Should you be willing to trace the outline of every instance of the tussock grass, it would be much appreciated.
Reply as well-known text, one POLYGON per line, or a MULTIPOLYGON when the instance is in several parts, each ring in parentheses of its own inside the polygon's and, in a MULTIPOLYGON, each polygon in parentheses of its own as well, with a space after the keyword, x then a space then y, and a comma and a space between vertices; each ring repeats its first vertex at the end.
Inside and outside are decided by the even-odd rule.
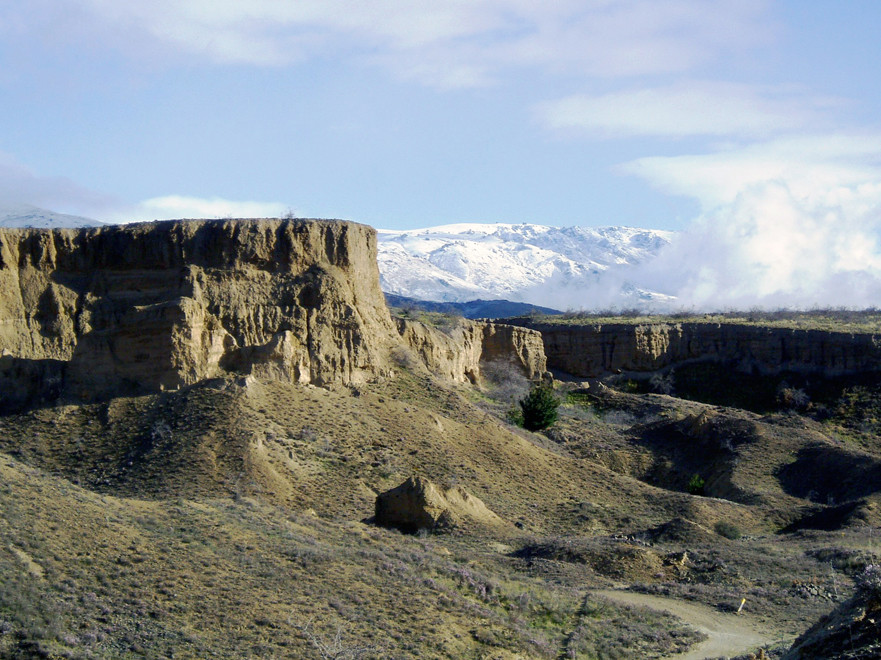
POLYGON ((699 323, 745 325, 792 329, 819 330, 832 332, 869 333, 881 332, 881 310, 874 308, 863 310, 824 308, 808 310, 790 310, 786 309, 768 310, 730 311, 707 313, 685 311, 666 314, 645 314, 638 310, 621 310, 575 311, 557 315, 538 315, 528 318, 532 324, 571 325, 604 325, 611 324, 644 325, 672 323, 699 323))
POLYGON ((878 559, 870 532, 853 524, 829 531, 776 532, 827 507, 799 491, 807 445, 842 455, 841 443, 823 433, 828 427, 796 412, 762 417, 655 394, 571 392, 555 426, 541 435, 513 430, 501 420, 507 398, 522 384, 501 373, 495 390, 478 393, 435 382, 427 374, 405 370, 394 380, 334 391, 279 383, 200 388, 87 406, 58 405, 0 418, 0 657, 328 657, 463 658, 658 657, 697 640, 681 622, 647 611, 632 611, 593 597, 590 590, 624 582, 650 591, 727 607, 747 597, 747 613, 788 634, 799 630, 853 591, 855 575, 878 559), (442 485, 462 484, 511 525, 491 532, 463 528, 438 536, 409 536, 369 525, 375 494, 419 473, 442 485), (705 497, 682 492, 697 468, 707 481, 705 497))

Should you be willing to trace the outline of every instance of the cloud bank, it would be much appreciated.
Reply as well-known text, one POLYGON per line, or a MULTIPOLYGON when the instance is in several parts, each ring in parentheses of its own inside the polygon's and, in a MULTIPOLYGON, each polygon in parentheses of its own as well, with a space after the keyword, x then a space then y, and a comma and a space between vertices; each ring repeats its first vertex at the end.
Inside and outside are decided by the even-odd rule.
POLYGON ((192 196, 172 195, 150 198, 134 204, 92 190, 64 177, 42 175, 25 166, 10 155, 0 152, 0 208, 10 208, 27 205, 112 223, 189 218, 231 218, 280 217, 287 214, 302 215, 284 203, 234 200, 217 197, 205 198, 192 196))
POLYGON ((249 218, 280 217, 288 213, 297 215, 295 211, 280 203, 230 200, 217 197, 209 198, 175 195, 147 199, 131 207, 117 209, 107 219, 113 222, 147 221, 161 219, 236 218, 249 218))
POLYGON ((784 86, 772 87, 708 81, 687 81, 664 87, 647 87, 620 91, 595 96, 580 94, 538 104, 536 110, 539 121, 552 130, 574 129, 599 138, 646 136, 676 138, 700 136, 759 137, 800 130, 822 122, 824 110, 844 102, 836 99, 811 96, 801 89, 784 86))
POLYGON ((652 282, 655 289, 676 296, 680 307, 702 309, 765 307, 865 307, 881 305, 881 134, 833 134, 780 139, 706 154, 638 159, 624 166, 625 170, 643 177, 665 193, 693 196, 704 208, 699 218, 650 264, 635 276, 642 282, 652 282))
POLYGON ((120 2, 116 0, 15 0, 0 12, 0 24, 11 30, 27 26, 61 40, 86 40, 112 44, 128 56, 194 58, 210 63, 279 67, 314 58, 343 57, 356 62, 384 67, 400 77, 439 87, 473 87, 494 83, 503 72, 527 67, 606 78, 687 71, 731 51, 769 38, 768 0, 615 0, 562 0, 552 3, 537 3, 531 0, 475 0, 426 3, 407 0, 298 0, 294 3, 275 0, 154 0, 150 2, 120 2))
POLYGON ((0 151, 0 206, 9 207, 25 204, 61 211, 77 215, 103 211, 117 205, 118 201, 108 195, 88 189, 65 177, 41 175, 21 163, 9 154, 0 151))

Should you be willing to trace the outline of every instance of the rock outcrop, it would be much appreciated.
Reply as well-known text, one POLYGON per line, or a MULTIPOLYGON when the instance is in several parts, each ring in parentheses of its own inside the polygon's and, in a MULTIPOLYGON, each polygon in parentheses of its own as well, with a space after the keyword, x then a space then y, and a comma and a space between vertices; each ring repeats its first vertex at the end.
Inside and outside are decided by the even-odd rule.
POLYGON ((480 382, 481 365, 490 362, 503 361, 509 363, 530 379, 540 378, 547 368, 541 334, 536 331, 515 326, 462 319, 447 333, 421 323, 396 318, 399 332, 405 343, 418 357, 432 373, 456 382, 470 382, 476 384, 480 382))
POLYGON ((165 222, 74 230, 0 230, 0 372, 4 381, 6 402, 65 392, 90 399, 125 390, 152 391, 176 388, 232 371, 318 384, 357 383, 388 370, 387 347, 398 339, 379 288, 374 230, 358 224, 326 221, 242 220, 165 222))
POLYGON ((425 478, 418 476, 409 478, 399 486, 377 496, 375 507, 375 521, 378 525, 399 529, 404 532, 413 533, 420 530, 439 531, 448 530, 465 525, 473 524, 495 527, 507 525, 504 521, 486 507, 482 501, 458 486, 444 490, 425 478))
POLYGON ((0 410, 14 409, 63 396, 91 400, 122 394, 175 389, 219 376, 241 374, 322 386, 355 384, 394 373, 395 363, 388 357, 406 341, 433 372, 456 381, 476 380, 481 359, 507 353, 530 374, 545 369, 539 333, 489 324, 467 324, 453 337, 411 325, 398 332, 380 289, 376 255, 376 232, 370 227, 336 220, 239 220, 174 221, 77 229, 0 229, 0 410))
POLYGON ((788 371, 809 373, 818 372, 832 376, 881 370, 881 336, 803 329, 790 329, 739 324, 691 323, 628 324, 624 323, 569 325, 541 324, 523 320, 523 325, 541 331, 549 367, 582 377, 598 377, 612 373, 655 371, 690 361, 707 360, 731 364, 746 372, 768 374, 788 371))
MULTIPOLYGON (((856 594, 820 620, 795 640, 792 646, 783 656, 783 660, 810 660, 818 658, 836 660, 881 658, 881 589, 864 586, 858 587, 856 594)), ((865 573, 877 575, 878 566, 870 566, 865 573)))

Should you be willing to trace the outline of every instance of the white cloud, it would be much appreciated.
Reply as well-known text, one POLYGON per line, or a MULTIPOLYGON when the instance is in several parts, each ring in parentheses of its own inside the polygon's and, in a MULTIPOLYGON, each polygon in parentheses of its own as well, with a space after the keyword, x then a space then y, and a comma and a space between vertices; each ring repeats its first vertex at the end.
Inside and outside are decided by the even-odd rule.
POLYGON ((294 2, 275 0, 154 0, 150 2, 120 2, 116 0, 30 0, 0 11, 0 23, 38 25, 63 39, 88 38, 91 43, 111 43, 121 50, 138 55, 175 52, 215 62, 278 66, 313 57, 341 54, 388 67, 399 75, 442 86, 474 86, 488 83, 508 67, 526 67, 605 77, 686 71, 704 65, 727 51, 743 49, 766 38, 770 30, 767 15, 768 0, 566 0, 543 4, 530 0, 451 0, 433 3, 408 0, 298 0, 294 2))
POLYGON ((877 306, 881 298, 881 135, 848 135, 838 134, 782 139, 701 155, 641 159, 627 165, 627 170, 645 177, 664 192, 692 196, 701 201, 705 212, 639 277, 666 293, 676 295, 681 306, 702 309, 764 307, 877 306))
POLYGON ((640 176, 665 193, 695 197, 708 209, 733 202, 742 192, 769 182, 775 182, 785 186, 797 197, 817 201, 838 199, 855 201, 864 197, 866 190, 881 181, 881 134, 829 134, 779 138, 740 147, 733 147, 705 154, 641 158, 620 166, 622 172, 640 176))
POLYGON ((146 221, 160 219, 237 218, 281 217, 290 211, 289 207, 281 203, 229 200, 217 197, 205 198, 175 195, 146 199, 133 207, 117 209, 109 217, 101 218, 113 222, 146 221))
POLYGON ((106 222, 118 223, 159 219, 200 218, 227 218, 280 217, 288 213, 300 214, 285 204, 274 202, 242 201, 224 199, 219 197, 205 198, 177 195, 164 196, 148 199, 136 204, 128 204, 116 198, 89 189, 68 178, 41 175, 20 163, 11 155, 0 152, 0 207, 9 208, 24 205, 29 205, 57 212, 78 215, 106 222))
POLYGON ((861 307, 877 305, 881 291, 881 214, 876 209, 861 213, 847 206, 820 206, 795 197, 783 185, 767 184, 744 193, 733 203, 705 216, 681 235, 675 243, 647 268, 643 277, 677 296, 680 305, 702 309, 765 307, 793 307, 834 306, 861 307))
POLYGON ((536 108, 540 121, 552 129, 577 129, 599 137, 646 136, 678 137, 699 136, 752 137, 796 130, 821 121, 821 111, 836 103, 834 99, 810 97, 801 90, 784 87, 760 87, 731 83, 696 81, 666 87, 635 89, 594 96, 581 94, 543 103, 536 108))

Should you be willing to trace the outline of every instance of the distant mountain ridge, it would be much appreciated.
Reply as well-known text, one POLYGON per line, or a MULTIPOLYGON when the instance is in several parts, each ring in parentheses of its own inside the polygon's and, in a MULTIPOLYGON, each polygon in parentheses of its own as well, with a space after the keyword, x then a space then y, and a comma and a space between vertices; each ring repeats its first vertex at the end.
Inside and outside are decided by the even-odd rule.
POLYGON ((564 305, 559 301, 573 299, 578 303, 578 292, 602 291, 611 303, 625 305, 672 300, 669 296, 639 287, 628 281, 627 274, 634 267, 651 260, 673 239, 674 232, 623 227, 554 227, 531 224, 476 224, 464 223, 404 231, 378 230, 381 283, 385 293, 438 302, 463 302, 479 299, 499 299, 560 307, 589 307, 587 297, 582 304, 564 305), (568 295, 556 296, 563 289, 568 295))
POLYGON ((475 300, 464 302, 445 302, 425 301, 386 293, 385 296, 388 306, 392 307, 450 314, 457 314, 470 319, 494 319, 535 314, 560 314, 560 310, 519 302, 514 302, 506 300, 475 300))
POLYGON ((25 204, 18 204, 14 205, 0 205, 0 227, 41 228, 73 228, 99 226, 105 224, 89 218, 60 213, 25 204))

